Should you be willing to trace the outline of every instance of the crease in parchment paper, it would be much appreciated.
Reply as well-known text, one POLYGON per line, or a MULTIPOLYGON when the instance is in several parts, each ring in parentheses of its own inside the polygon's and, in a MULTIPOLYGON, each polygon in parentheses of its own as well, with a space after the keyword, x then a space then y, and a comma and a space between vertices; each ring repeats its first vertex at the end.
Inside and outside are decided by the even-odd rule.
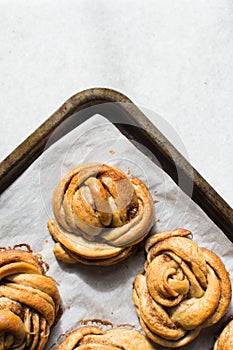
MULTIPOLYGON (((117 166, 131 176, 138 177, 148 186, 155 203, 155 221, 153 232, 157 232, 178 227, 185 228, 193 232, 193 240, 201 246, 209 248, 221 257, 232 279, 233 273, 233 245, 223 233, 189 197, 185 195, 166 173, 133 145, 115 126, 102 116, 95 115, 48 148, 1 196, 1 233, 0 246, 9 246, 25 242, 31 245, 34 252, 42 254, 43 258, 50 266, 49 274, 57 281, 62 299, 63 314, 59 322, 52 330, 46 349, 51 349, 61 335, 76 327, 81 320, 92 319, 99 319, 111 321, 115 327, 120 324, 130 324, 136 329, 141 330, 132 299, 132 284, 137 273, 142 272, 145 258, 143 249, 117 265, 105 267, 95 267, 80 265, 68 265, 58 262, 53 255, 53 241, 47 229, 47 221, 53 217, 51 201, 54 188, 60 180, 68 171, 81 164, 89 162, 101 162, 117 166)), ((190 344, 180 349, 209 349, 213 344, 215 334, 220 328, 222 323, 232 311, 232 303, 228 313, 218 325, 202 331, 200 336, 190 344)), ((166 348, 155 345, 159 349, 166 348)))

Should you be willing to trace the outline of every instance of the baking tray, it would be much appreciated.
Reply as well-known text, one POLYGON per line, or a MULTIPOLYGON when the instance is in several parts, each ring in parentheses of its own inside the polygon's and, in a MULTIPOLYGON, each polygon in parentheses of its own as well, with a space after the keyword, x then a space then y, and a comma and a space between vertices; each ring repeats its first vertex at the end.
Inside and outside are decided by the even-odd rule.
POLYGON ((159 162, 163 170, 176 182, 178 186, 196 202, 212 220, 226 235, 233 243, 233 210, 210 185, 174 147, 154 125, 150 121, 138 107, 126 96, 119 92, 111 89, 101 88, 93 88, 79 92, 67 100, 64 104, 21 144, 4 160, 0 164, 0 193, 6 190, 33 162, 44 150, 49 139, 50 145, 76 127, 97 113, 101 114, 117 127, 132 143, 155 162, 159 162), (57 128, 56 136, 51 139, 51 136, 57 128), (189 192, 192 187, 192 193, 189 192), (142 149, 139 145, 143 145, 142 149))

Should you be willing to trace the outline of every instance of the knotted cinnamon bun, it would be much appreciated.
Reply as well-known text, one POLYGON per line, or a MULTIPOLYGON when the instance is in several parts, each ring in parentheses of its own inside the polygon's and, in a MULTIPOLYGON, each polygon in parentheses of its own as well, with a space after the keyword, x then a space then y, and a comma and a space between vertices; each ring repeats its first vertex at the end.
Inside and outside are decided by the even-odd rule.
POLYGON ((137 178, 129 179, 123 171, 115 167, 99 163, 90 163, 79 166, 68 173, 60 182, 54 191, 53 200, 53 208, 55 219, 48 222, 48 227, 52 236, 55 241, 54 252, 57 258, 63 261, 71 263, 80 262, 85 264, 104 265, 109 265, 120 261, 126 258, 132 252, 133 246, 140 242, 149 232, 153 224, 154 218, 154 210, 152 197, 144 183, 137 178))
POLYGON ((58 346, 56 350, 86 350, 90 349, 107 350, 155 350, 155 348, 146 337, 137 331, 136 330, 132 330, 120 328, 112 329, 105 332, 98 327, 90 326, 84 326, 74 331, 58 346))
POLYGON ((45 275, 46 272, 42 261, 39 256, 35 256, 29 251, 14 249, 6 249, 2 248, 0 252, 0 350, 10 349, 27 350, 42 350, 47 342, 50 332, 50 328, 54 323, 58 313, 60 302, 60 298, 58 290, 54 281, 45 275))
POLYGON ((233 348, 233 320, 232 320, 228 322, 228 323, 224 328, 220 334, 214 345, 214 346, 213 350, 232 350, 233 348))
POLYGON ((214 324, 220 320, 227 310, 231 299, 231 285, 228 273, 219 257, 209 250, 205 248, 200 247, 187 237, 192 232, 182 229, 158 233, 150 237, 146 242, 147 259, 145 265, 145 273, 137 275, 134 283, 133 294, 133 298, 141 325, 147 336, 155 342, 161 345, 173 348, 183 346, 187 344, 197 337, 201 330, 214 324))

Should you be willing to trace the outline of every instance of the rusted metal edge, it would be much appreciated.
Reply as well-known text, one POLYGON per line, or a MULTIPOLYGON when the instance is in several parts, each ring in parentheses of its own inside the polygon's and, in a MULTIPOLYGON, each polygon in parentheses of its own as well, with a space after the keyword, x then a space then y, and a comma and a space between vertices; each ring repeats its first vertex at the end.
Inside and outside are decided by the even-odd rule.
MULTIPOLYGON (((183 191, 189 195, 190 185, 193 184, 192 198, 219 227, 228 237, 233 242, 233 210, 223 199, 210 185, 173 146, 130 99, 121 93, 112 89, 100 88, 94 88, 85 90, 76 94, 70 98, 49 118, 5 159, 0 164, 0 194, 17 179, 43 151, 49 138, 55 129, 63 123, 67 121, 67 125, 64 134, 84 121, 96 113, 104 111, 98 108, 104 105, 110 107, 105 109, 104 116, 116 125, 120 130, 124 134, 131 140, 141 142, 156 156, 163 168, 174 181, 180 186, 183 191), (117 111, 108 113, 112 103, 116 104, 117 111), (79 114, 86 110, 88 106, 89 114, 79 114), (117 119, 112 118, 113 113, 117 113, 117 119), (178 178, 178 174, 182 179, 181 184, 178 178)), ((63 136, 62 132, 59 137, 63 136)))

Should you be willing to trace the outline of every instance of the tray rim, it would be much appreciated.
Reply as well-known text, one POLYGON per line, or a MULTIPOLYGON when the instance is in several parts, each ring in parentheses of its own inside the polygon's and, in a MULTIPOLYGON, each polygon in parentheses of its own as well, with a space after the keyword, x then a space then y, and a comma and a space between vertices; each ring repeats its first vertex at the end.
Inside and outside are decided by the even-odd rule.
POLYGON ((204 211, 210 218, 228 237, 233 243, 233 210, 226 202, 213 188, 179 152, 131 100, 126 96, 120 92, 107 88, 99 88, 87 89, 77 93, 71 97, 64 103, 38 128, 30 135, 12 152, 0 163, 0 194, 8 188, 30 165, 43 151, 47 141, 52 132, 61 124, 76 112, 80 111, 91 106, 96 106, 106 103, 119 102, 129 117, 132 123, 142 129, 146 136, 153 145, 158 148, 167 163, 168 167, 165 171, 174 179, 174 169, 170 171, 170 166, 175 158, 176 165, 187 179, 192 179, 194 185, 192 198, 204 211))

